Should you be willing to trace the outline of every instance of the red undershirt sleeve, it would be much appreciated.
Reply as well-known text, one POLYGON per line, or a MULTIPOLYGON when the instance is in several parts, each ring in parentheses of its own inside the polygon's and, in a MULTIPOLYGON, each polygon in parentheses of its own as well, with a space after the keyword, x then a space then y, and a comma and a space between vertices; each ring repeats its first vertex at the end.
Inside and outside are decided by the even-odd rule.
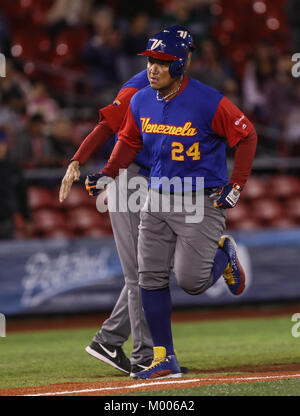
POLYGON ((136 156, 142 148, 143 144, 142 143, 141 135, 140 131, 132 114, 130 106, 129 107, 126 116, 124 119, 118 134, 118 140, 106 165, 102 171, 109 176, 113 178, 119 175, 119 169, 126 169, 134 160, 136 156))
POLYGON ((227 141, 230 147, 237 146, 235 156, 233 173, 230 179, 230 183, 237 183, 243 188, 251 172, 252 165, 255 154, 257 143, 257 135, 253 125, 243 113, 243 112, 234 105, 227 97, 223 97, 219 104, 211 124, 213 131, 221 137, 224 137, 227 141))
POLYGON ((231 177, 229 183, 237 183, 243 188, 245 185, 247 180, 250 175, 253 161, 255 154, 257 143, 257 135, 255 130, 252 130, 246 138, 240 140, 237 147, 235 154, 234 169, 231 177))
POLYGON ((128 108, 131 98, 138 90, 131 87, 122 89, 118 94, 113 103, 99 110, 100 121, 93 130, 84 140, 71 160, 72 161, 77 160, 80 165, 84 164, 94 152, 98 150, 119 130, 128 108))
POLYGON ((107 121, 104 118, 84 140, 81 144, 79 148, 71 160, 72 161, 78 161, 80 165, 84 164, 88 160, 91 155, 105 144, 113 135, 113 131, 107 121))

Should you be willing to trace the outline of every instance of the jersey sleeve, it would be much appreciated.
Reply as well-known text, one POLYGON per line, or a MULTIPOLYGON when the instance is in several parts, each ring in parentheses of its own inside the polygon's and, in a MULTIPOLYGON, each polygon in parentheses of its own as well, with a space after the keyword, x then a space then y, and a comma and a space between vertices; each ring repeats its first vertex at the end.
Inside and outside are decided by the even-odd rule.
POLYGON ((141 148, 143 144, 140 130, 137 124, 133 114, 132 111, 130 104, 127 111, 127 112, 120 129, 118 135, 118 140, 122 141, 126 143, 130 146, 134 148, 141 148))
POLYGON ((118 139, 116 144, 113 150, 109 160, 103 170, 104 173, 113 178, 119 175, 120 169, 126 169, 134 160, 136 156, 141 149, 143 145, 140 131, 132 112, 131 105, 129 105, 126 115, 123 121, 120 129, 118 135, 118 139))
POLYGON ((218 106, 212 121, 211 126, 214 132, 220 136, 226 138, 227 141, 230 147, 234 147, 240 140, 248 136, 254 129, 252 124, 239 108, 236 107, 227 97, 223 97, 218 106))
POLYGON ((128 87, 120 90, 113 103, 99 110, 100 120, 105 118, 115 134, 119 130, 123 120, 126 114, 130 101, 132 97, 138 90, 138 89, 132 87, 128 87))

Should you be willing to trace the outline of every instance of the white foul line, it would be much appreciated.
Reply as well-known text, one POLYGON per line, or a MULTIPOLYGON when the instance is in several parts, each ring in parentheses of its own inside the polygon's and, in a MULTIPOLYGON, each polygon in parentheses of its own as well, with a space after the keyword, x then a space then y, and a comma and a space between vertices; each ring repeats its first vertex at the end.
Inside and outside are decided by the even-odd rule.
POLYGON ((288 375, 269 376, 245 377, 218 378, 205 378, 189 379, 174 381, 162 381, 150 382, 138 384, 127 385, 115 387, 107 387, 92 389, 86 389, 69 391, 55 392, 21 395, 24 396, 45 396, 70 394, 83 393, 89 393, 99 391, 104 391, 126 389, 137 389, 141 387, 161 385, 176 384, 186 384, 195 382, 208 381, 221 381, 225 382, 236 381, 251 381, 253 380, 262 381, 278 379, 299 378, 300 374, 292 374, 288 375))

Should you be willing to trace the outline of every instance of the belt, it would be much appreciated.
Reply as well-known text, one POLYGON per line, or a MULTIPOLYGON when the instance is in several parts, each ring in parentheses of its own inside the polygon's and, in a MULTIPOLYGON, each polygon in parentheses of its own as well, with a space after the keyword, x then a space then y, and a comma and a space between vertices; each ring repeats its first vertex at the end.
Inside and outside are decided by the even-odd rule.
POLYGON ((218 187, 214 187, 204 188, 204 194, 207 195, 212 195, 214 193, 218 193, 221 189, 223 187, 219 186, 216 186, 218 187))
MULTIPOLYGON (((204 195, 210 196, 211 195, 215 193, 217 194, 221 189, 223 187, 219 186, 216 186, 218 187, 212 187, 204 188, 204 195)), ((196 190, 191 191, 191 194, 195 194, 194 195, 201 190, 200 189, 196 191, 196 190)), ((161 195, 163 192, 164 191, 160 188, 159 190, 155 189, 154 190, 159 192, 161 195)), ((169 192, 172 196, 174 193, 174 191, 169 191, 169 192)), ((186 192, 182 192, 182 195, 186 194, 184 193, 186 192)), ((154 189, 152 188, 151 188, 149 189, 154 189)))

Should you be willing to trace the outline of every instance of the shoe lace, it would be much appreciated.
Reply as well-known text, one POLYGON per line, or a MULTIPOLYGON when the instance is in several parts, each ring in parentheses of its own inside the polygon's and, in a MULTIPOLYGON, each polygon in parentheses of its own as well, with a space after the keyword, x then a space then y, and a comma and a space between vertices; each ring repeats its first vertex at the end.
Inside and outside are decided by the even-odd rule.
POLYGON ((229 262, 228 264, 224 272, 223 271, 223 276, 229 285, 230 283, 231 285, 236 283, 236 281, 231 264, 229 262))
POLYGON ((147 369, 153 368, 154 367, 161 363, 161 362, 165 360, 166 359, 160 358, 154 358, 152 362, 148 368, 147 369))

